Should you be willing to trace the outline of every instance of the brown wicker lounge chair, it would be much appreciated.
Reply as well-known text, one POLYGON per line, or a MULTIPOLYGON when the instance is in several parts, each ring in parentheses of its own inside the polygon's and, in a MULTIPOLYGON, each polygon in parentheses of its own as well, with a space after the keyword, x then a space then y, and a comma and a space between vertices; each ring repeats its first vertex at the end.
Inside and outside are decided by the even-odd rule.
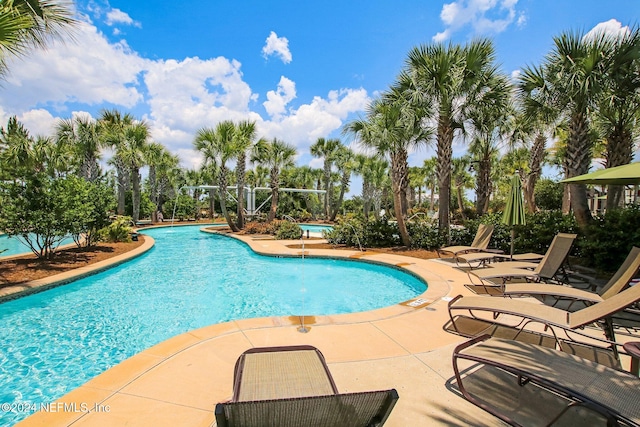
POLYGON ((468 271, 472 286, 477 285, 474 281, 474 277, 481 281, 480 286, 499 286, 504 284, 511 279, 523 279, 536 282, 545 281, 553 281, 563 283, 568 283, 568 277, 564 268, 564 264, 577 234, 558 233, 554 238, 543 258, 538 264, 519 261, 510 261, 494 264, 493 267, 480 270, 468 271), (530 271, 526 268, 534 268, 530 271))
MULTIPOLYGON (((472 319, 477 319, 481 322, 487 322, 489 326, 495 324, 516 328, 521 330, 531 323, 539 323, 550 329, 556 339, 558 338, 557 330, 563 331, 567 339, 573 341, 596 340, 608 345, 617 357, 618 352, 612 320, 613 315, 640 301, 640 286, 632 286, 610 297, 605 300, 573 312, 525 300, 504 298, 495 298, 484 296, 477 296, 463 297, 459 295, 450 301, 448 307, 452 331, 465 335, 464 330, 458 327, 456 323, 467 316, 454 317, 454 312, 467 311, 472 319), (507 314, 522 319, 517 325, 506 325, 499 322, 479 319, 475 316, 474 312, 486 312, 493 313, 494 320, 501 314, 507 314), (604 331, 606 339, 594 337, 581 331, 583 327, 595 323, 599 323, 604 331)), ((562 344, 558 339, 558 345, 562 348, 562 344)), ((475 329, 480 333, 480 328, 475 329)))
POLYGON ((317 348, 309 346, 255 348, 243 353, 237 361, 234 374, 234 393, 231 401, 217 404, 215 410, 216 420, 218 427, 236 426, 251 427, 319 426, 324 427, 357 426, 383 426, 399 397, 395 389, 379 391, 339 394, 322 354, 317 348))
POLYGON ((477 231, 471 246, 454 246, 444 247, 437 250, 439 256, 444 253, 450 253, 454 255, 465 253, 483 251, 487 249, 494 229, 493 225, 480 224, 477 231))
MULTIPOLYGON (((453 368, 459 389, 466 399, 512 425, 517 426, 530 423, 524 415, 532 417, 542 425, 551 425, 558 421, 565 421, 564 425, 578 425, 582 423, 569 419, 577 413, 574 409, 581 408, 598 413, 607 420, 607 425, 617 425, 621 420, 625 425, 640 426, 640 379, 636 376, 600 365, 582 358, 532 344, 494 338, 484 335, 455 347, 453 355, 453 368), (480 369, 492 369, 504 375, 483 376, 483 390, 488 389, 486 377, 498 382, 492 389, 499 389, 499 396, 507 402, 502 408, 488 402, 487 398, 493 397, 472 392, 474 373, 480 373, 480 369), (527 399, 521 395, 527 391, 533 392, 536 397, 550 393, 555 402, 560 402, 559 406, 539 404, 543 399, 527 399), (469 368, 462 371, 459 365, 462 359, 472 362, 475 370, 469 368)), ((595 414, 589 412, 588 418, 592 421, 595 414)))

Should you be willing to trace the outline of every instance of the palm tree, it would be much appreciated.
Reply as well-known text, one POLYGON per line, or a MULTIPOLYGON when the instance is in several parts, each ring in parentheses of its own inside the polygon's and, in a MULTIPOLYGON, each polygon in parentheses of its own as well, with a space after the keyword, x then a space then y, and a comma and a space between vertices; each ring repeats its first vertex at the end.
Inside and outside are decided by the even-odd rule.
POLYGON ((507 124, 513 115, 511 104, 512 89, 506 76, 501 74, 495 74, 487 81, 486 90, 481 93, 481 97, 469 107, 465 115, 469 118, 465 122, 471 126, 470 135, 469 153, 473 155, 476 168, 476 210, 479 215, 487 213, 491 191, 491 174, 492 158, 498 154, 503 137, 507 131, 507 124))
POLYGON ((237 147, 236 170, 237 192, 237 227, 240 229, 244 228, 244 191, 246 176, 246 160, 247 152, 250 151, 256 137, 256 129, 255 122, 247 121, 241 121, 236 127, 236 141, 237 147))
POLYGON ((424 160, 422 169, 423 168, 425 179, 425 184, 430 191, 430 210, 435 211, 434 207, 435 205, 434 201, 435 197, 435 190, 438 183, 437 168, 437 159, 433 157, 424 160))
MULTIPOLYGON (((637 27, 616 38, 610 38, 606 53, 609 64, 603 95, 597 105, 596 124, 606 142, 605 160, 607 168, 629 164, 633 159, 633 151, 640 124, 638 118, 638 112, 640 108, 640 31, 637 27)), ((609 185, 607 193, 607 202, 606 207, 609 211, 621 204, 624 186, 609 185)))
POLYGON ((232 220, 226 206, 227 185, 229 170, 227 164, 230 160, 237 157, 237 152, 235 140, 235 126, 233 122, 229 121, 224 121, 217 124, 216 129, 208 128, 202 128, 197 131, 194 143, 195 148, 203 154, 205 164, 212 163, 217 167, 218 173, 218 187, 221 210, 231 230, 235 232, 240 231, 232 220))
POLYGON ((23 124, 19 122, 15 116, 9 118, 6 128, 0 129, 0 159, 3 166, 0 170, 0 178, 4 180, 16 180, 23 176, 25 172, 33 171, 35 167, 33 159, 33 139, 23 124))
POLYGON ((330 203, 332 199, 332 191, 331 172, 334 161, 334 156, 336 152, 342 145, 341 141, 337 139, 331 139, 319 138, 310 148, 311 154, 318 158, 322 157, 323 159, 324 182, 325 192, 324 205, 325 219, 329 219, 331 214, 330 209, 330 203))
POLYGON ((177 167, 179 163, 179 159, 177 155, 172 155, 162 144, 155 142, 151 142, 145 146, 144 155, 144 163, 149 166, 149 172, 148 177, 151 202, 156 206, 152 214, 152 222, 158 221, 158 214, 162 209, 162 196, 166 190, 166 185, 169 184, 170 170, 177 167))
POLYGON ((470 164, 470 159, 466 157, 452 159, 452 169, 453 185, 456 190, 457 201, 461 218, 465 220, 463 191, 472 187, 473 183, 472 177, 468 171, 468 168, 470 164))
POLYGON ((79 22, 73 17, 74 13, 73 3, 66 1, 44 0, 6 0, 0 3, 0 78, 4 78, 8 72, 7 59, 11 57, 21 57, 27 54, 34 48, 45 48, 53 41, 63 41, 67 37, 72 37, 75 28, 79 22))
POLYGON ((294 158, 296 154, 296 150, 294 146, 290 145, 283 141, 278 140, 275 138, 271 141, 262 140, 255 144, 251 158, 252 162, 257 162, 268 168, 270 172, 271 204, 270 211, 268 217, 268 222, 272 222, 275 218, 278 204, 278 198, 280 175, 282 169, 294 166, 294 158))
MULTIPOLYGON (((606 55, 610 38, 602 34, 587 39, 581 33, 564 33, 554 38, 554 48, 546 57, 541 67, 525 71, 527 79, 520 82, 521 89, 536 102, 556 111, 559 118, 568 122, 568 135, 564 165, 567 178, 587 173, 591 162, 594 141, 590 134, 589 113, 595 106, 606 84, 608 62, 606 55)), ((569 184, 570 203, 578 224, 583 228, 593 220, 587 201, 586 186, 582 184, 569 184)))
POLYGON ((55 127, 56 139, 58 144, 65 144, 72 148, 75 155, 79 162, 79 175, 86 180, 90 182, 94 182, 100 178, 101 173, 99 164, 101 143, 99 126, 91 117, 85 115, 72 118, 59 120, 55 127))
POLYGON ((495 53, 492 42, 486 39, 479 39, 463 47, 453 44, 446 45, 440 44, 418 46, 409 52, 405 68, 400 77, 400 85, 411 94, 415 101, 427 106, 433 106, 435 113, 434 120, 436 124, 436 150, 438 162, 439 198, 439 229, 449 237, 449 208, 450 198, 452 145, 455 131, 461 128, 466 107, 474 102, 485 91, 490 78, 496 74, 495 53))
MULTIPOLYGON (((306 189, 312 189, 315 183, 316 177, 316 171, 307 165, 295 168, 295 187, 306 189)), ((317 199, 314 194, 312 199, 312 193, 305 193, 301 193, 305 202, 306 210, 311 214, 314 221, 316 217, 316 209, 314 209, 314 203, 317 199)))
POLYGON ((350 181, 352 171, 357 167, 352 150, 342 145, 335 153, 335 164, 341 176, 340 183, 340 192, 338 200, 331 214, 330 221, 335 221, 335 219, 343 202, 345 193, 350 181))
POLYGON ((343 132, 355 134, 364 146, 375 149, 379 154, 389 158, 391 166, 391 180, 393 192, 394 210, 403 245, 410 246, 410 238, 405 222, 408 179, 408 150, 428 140, 430 132, 422 127, 422 117, 426 116, 423 110, 405 98, 400 90, 392 89, 381 98, 373 101, 368 108, 367 115, 367 120, 356 120, 346 124, 343 132))
POLYGON ((149 136, 149 127, 146 122, 140 121, 125 127, 123 135, 124 137, 123 142, 118 148, 116 156, 120 158, 129 170, 131 180, 132 194, 132 219, 134 223, 139 220, 141 191, 140 186, 141 179, 140 174, 141 167, 145 165, 145 160, 144 156, 149 136))
POLYGON ((116 168, 117 178, 117 211, 118 215, 124 215, 125 209, 125 194, 129 185, 130 172, 123 160, 118 154, 125 143, 125 129, 133 124, 135 120, 133 116, 129 113, 123 114, 116 109, 112 110, 101 110, 98 121, 100 134, 103 145, 111 148, 115 151, 115 155, 111 158, 110 163, 116 168))

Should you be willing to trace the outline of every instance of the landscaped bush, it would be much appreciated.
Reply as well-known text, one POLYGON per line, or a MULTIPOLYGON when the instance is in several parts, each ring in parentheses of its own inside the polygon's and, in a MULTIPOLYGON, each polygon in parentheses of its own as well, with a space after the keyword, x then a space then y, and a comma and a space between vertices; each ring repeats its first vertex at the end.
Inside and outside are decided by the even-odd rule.
POLYGON ((440 234, 437 225, 430 221, 421 221, 419 222, 413 222, 408 224, 408 229, 411 239, 411 244, 413 248, 419 248, 433 250, 443 246, 446 242, 445 236, 440 234))
POLYGON ((580 254, 588 265, 603 271, 615 271, 624 260, 633 246, 640 246, 640 206, 633 206, 628 208, 611 210, 604 215, 595 218, 593 223, 586 229, 588 237, 579 241, 580 254))
POLYGON ((296 224, 292 222, 288 221, 279 221, 277 224, 277 228, 275 231, 275 238, 281 240, 300 239, 302 235, 302 229, 296 224))
POLYGON ((326 237, 330 244, 342 244, 354 247, 383 247, 396 246, 400 244, 399 233, 397 225, 384 220, 374 221, 365 221, 362 217, 349 214, 334 225, 333 230, 326 232, 326 237))
POLYGON ((109 225, 100 230, 101 240, 107 242, 131 242, 131 237, 132 227, 130 226, 131 222, 131 217, 122 216, 117 218, 109 225))

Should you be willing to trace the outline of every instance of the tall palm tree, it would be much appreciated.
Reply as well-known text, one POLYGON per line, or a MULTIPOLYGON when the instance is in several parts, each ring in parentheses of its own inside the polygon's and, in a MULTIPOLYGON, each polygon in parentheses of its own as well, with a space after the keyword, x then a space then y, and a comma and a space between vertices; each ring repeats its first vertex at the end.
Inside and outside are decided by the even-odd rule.
POLYGON ((426 178, 424 169, 420 167, 415 166, 409 168, 409 184, 408 205, 409 209, 413 208, 416 201, 416 188, 417 190, 417 202, 418 206, 422 206, 422 200, 423 186, 426 178))
POLYGON ((311 154, 318 158, 323 157, 324 185, 325 189, 324 205, 325 219, 329 219, 331 214, 330 210, 330 206, 332 198, 332 189, 331 174, 335 153, 342 145, 341 141, 337 139, 331 139, 319 138, 310 148, 311 154))
POLYGON ((195 148, 203 154, 205 163, 212 163, 217 167, 218 173, 218 191, 221 209, 224 216, 231 230, 235 232, 240 231, 232 219, 226 207, 227 186, 229 170, 228 167, 228 162, 234 158, 237 158, 237 147, 235 139, 235 126, 233 122, 229 121, 224 121, 217 124, 215 129, 209 128, 202 128, 197 131, 194 143, 195 148))
POLYGON ((423 107, 412 103, 410 99, 405 98, 402 91, 393 88, 379 99, 373 101, 367 110, 367 120, 356 120, 344 125, 344 131, 356 135, 362 145, 374 149, 380 154, 390 159, 392 184, 395 215, 403 245, 410 246, 410 238, 405 222, 408 179, 408 151, 418 145, 427 141, 431 135, 430 131, 422 126, 422 118, 427 115, 423 107))
POLYGON ((430 210, 435 211, 435 205, 434 201, 435 197, 435 190, 437 186, 438 182, 437 169, 437 159, 434 157, 424 160, 422 169, 423 168, 425 179, 425 185, 429 188, 430 194, 430 210))
MULTIPOLYGON (((596 114, 596 125, 606 142, 605 149, 606 168, 629 164, 633 159, 633 150, 640 126, 640 121, 638 115, 640 108, 640 29, 637 27, 616 38, 610 37, 606 53, 609 64, 607 78, 604 82, 604 93, 597 105, 596 114)), ((617 207, 621 204, 624 187, 609 185, 607 193, 607 210, 617 207)))
POLYGON ((125 127, 123 137, 124 135, 123 143, 118 148, 116 156, 122 159, 122 160, 129 170, 131 180, 132 196, 132 219, 135 224, 140 218, 140 205, 141 193, 140 182, 141 184, 140 170, 145 164, 145 151, 149 136, 149 126, 145 121, 140 121, 125 127))
MULTIPOLYGON (((564 164, 567 178, 587 173, 591 162, 594 141, 590 134, 591 130, 589 116, 601 95, 607 76, 607 59, 605 53, 610 39, 603 33, 591 38, 586 38, 580 33, 564 33, 554 38, 554 46, 540 67, 525 70, 526 79, 521 79, 520 89, 536 102, 556 111, 560 120, 568 122, 568 136, 564 164)), ((578 224, 583 228, 593 220, 587 201, 586 186, 582 184, 569 184, 570 203, 578 224)))
POLYGON ((79 163, 79 175, 86 180, 90 182, 94 182, 100 178, 101 173, 99 164, 101 143, 99 126, 96 121, 89 116, 76 116, 69 119, 63 119, 59 120, 55 127, 56 139, 58 144, 65 144, 72 148, 74 154, 79 163))
POLYGON ((354 157, 354 152, 347 147, 342 146, 335 152, 335 164, 341 177, 340 180, 340 193, 337 202, 332 211, 330 221, 334 221, 343 203, 345 193, 348 187, 350 180, 352 171, 357 167, 354 157))
POLYGON ((483 93, 491 76, 496 75, 495 54, 492 42, 487 39, 480 39, 463 46, 453 44, 446 45, 442 44, 424 45, 414 48, 409 52, 405 67, 400 77, 400 85, 411 94, 415 101, 434 108, 435 112, 433 119, 436 124, 436 150, 438 162, 439 196, 439 229, 449 237, 449 206, 451 182, 451 169, 452 147, 455 131, 459 129, 465 118, 464 113, 467 106, 475 102, 476 97, 483 93))
POLYGON ((118 215, 124 215, 125 209, 125 194, 129 185, 130 171, 122 158, 118 154, 121 149, 125 144, 125 129, 133 124, 135 120, 133 115, 129 113, 122 114, 119 110, 101 110, 98 121, 101 140, 103 145, 112 149, 115 153, 109 162, 116 168, 117 180, 117 211, 118 215))
POLYGON ((294 167, 295 147, 275 138, 271 141, 262 140, 255 144, 252 155, 252 162, 257 162, 269 169, 270 173, 271 203, 270 211, 268 217, 268 223, 275 219, 278 204, 280 173, 284 168, 294 167))
POLYGON ((247 152, 250 151, 256 137, 257 132, 255 122, 249 121, 242 121, 236 125, 235 131, 237 148, 236 169, 237 193, 237 227, 240 229, 244 228, 244 191, 246 176, 246 162, 247 152))
POLYGON ((35 168, 33 148, 33 139, 24 125, 18 121, 16 117, 12 116, 8 121, 7 126, 0 129, 0 160, 3 166, 0 170, 0 179, 7 180, 16 180, 21 178, 26 172, 31 171, 35 168))
POLYGON ((152 222, 158 221, 158 214, 161 210, 162 201, 161 199, 163 194, 166 190, 165 186, 169 184, 170 170, 177 167, 179 163, 179 159, 176 155, 172 155, 162 144, 155 142, 151 142, 144 148, 144 163, 149 166, 149 171, 148 175, 150 198, 155 207, 152 213, 152 222))
POLYGON ((35 48, 45 48, 53 41, 64 41, 67 37, 72 38, 76 27, 79 23, 74 17, 75 10, 71 1, 39 0, 5 0, 0 3, 0 78, 4 78, 8 72, 7 61, 10 57, 22 57, 35 48))
POLYGON ((491 191, 491 173, 492 159, 499 151, 505 135, 508 130, 506 126, 513 114, 511 106, 512 94, 512 88, 506 76, 496 73, 486 81, 486 90, 482 92, 476 102, 470 105, 465 115, 469 118, 466 122, 471 128, 469 132, 470 136, 469 153, 473 155, 476 167, 476 210, 479 215, 487 213, 491 191))

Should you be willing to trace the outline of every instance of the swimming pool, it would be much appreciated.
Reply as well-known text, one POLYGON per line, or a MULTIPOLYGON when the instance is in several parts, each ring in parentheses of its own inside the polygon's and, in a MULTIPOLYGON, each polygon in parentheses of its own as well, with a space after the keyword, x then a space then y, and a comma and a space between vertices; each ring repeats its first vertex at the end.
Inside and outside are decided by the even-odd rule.
POLYGON ((320 233, 323 231, 330 231, 334 228, 331 226, 326 225, 306 224, 298 224, 301 228, 302 230, 316 233, 320 233))
MULTIPOLYGON (((243 243, 228 237, 199 232, 199 226, 175 227, 143 230, 156 240, 156 246, 141 257, 90 277, 37 294, 0 304, 0 385, 0 403, 49 403, 135 353, 178 334, 203 326, 235 319, 262 316, 342 313, 369 310, 407 300, 423 292, 426 284, 415 277, 393 268, 353 261, 304 258, 276 258, 257 255, 243 243)), ((0 426, 11 425, 30 413, 0 412, 0 426)))
MULTIPOLYGON (((3 233, 0 237, 0 257, 17 255, 26 254, 32 254, 30 248, 23 243, 17 238, 8 236, 3 233)), ((69 237, 65 237, 59 245, 64 245, 74 243, 73 238, 69 237)))

